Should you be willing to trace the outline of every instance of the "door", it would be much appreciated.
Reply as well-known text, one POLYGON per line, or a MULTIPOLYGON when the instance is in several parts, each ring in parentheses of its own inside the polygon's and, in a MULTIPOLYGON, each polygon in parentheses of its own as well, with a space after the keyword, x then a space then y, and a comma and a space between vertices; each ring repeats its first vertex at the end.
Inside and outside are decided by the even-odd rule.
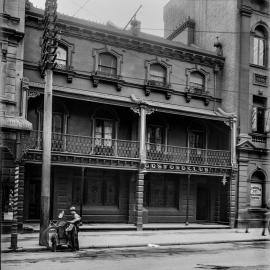
POLYGON ((40 217, 40 201, 41 187, 41 183, 40 179, 33 178, 35 179, 30 179, 29 186, 29 192, 28 194, 29 198, 28 215, 28 219, 39 219, 40 217))
POLYGON ((205 185, 198 185, 197 190, 197 198, 196 215, 196 219, 199 221, 207 221, 209 220, 210 204, 210 192, 207 186, 205 185))

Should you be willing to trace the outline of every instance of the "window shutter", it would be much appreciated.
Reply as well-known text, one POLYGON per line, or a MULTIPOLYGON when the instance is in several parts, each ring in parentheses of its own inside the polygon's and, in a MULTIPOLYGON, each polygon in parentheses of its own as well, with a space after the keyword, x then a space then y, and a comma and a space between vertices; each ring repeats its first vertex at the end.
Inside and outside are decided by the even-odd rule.
POLYGON ((258 109, 257 107, 253 107, 252 109, 251 120, 251 127, 253 132, 256 132, 257 130, 257 113, 258 109))
POLYGON ((269 109, 265 111, 265 128, 264 129, 266 133, 269 133, 270 131, 270 110, 269 109))

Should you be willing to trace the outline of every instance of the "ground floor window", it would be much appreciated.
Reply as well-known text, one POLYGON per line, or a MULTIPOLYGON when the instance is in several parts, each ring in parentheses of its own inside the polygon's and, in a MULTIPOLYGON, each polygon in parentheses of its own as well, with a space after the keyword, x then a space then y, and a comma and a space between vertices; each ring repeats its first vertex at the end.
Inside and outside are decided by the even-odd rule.
POLYGON ((89 173, 86 178, 84 192, 84 204, 91 206, 118 206, 118 179, 117 174, 109 171, 104 171, 98 172, 100 171, 91 172, 91 174, 89 170, 89 173))
POLYGON ((144 205, 147 207, 177 207, 178 203, 178 181, 172 177, 171 177, 164 175, 161 175, 157 176, 151 176, 145 180, 144 199, 144 205))

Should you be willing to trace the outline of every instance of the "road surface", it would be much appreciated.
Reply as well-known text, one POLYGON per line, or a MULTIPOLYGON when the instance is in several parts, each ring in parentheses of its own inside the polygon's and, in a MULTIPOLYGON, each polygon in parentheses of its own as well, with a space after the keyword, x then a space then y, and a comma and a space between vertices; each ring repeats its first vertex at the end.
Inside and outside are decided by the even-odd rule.
POLYGON ((23 252, 2 254, 2 270, 9 270, 23 269, 32 270, 68 270, 72 269, 79 270, 103 270, 107 269, 114 270, 175 270, 209 269, 240 270, 270 270, 270 242, 262 241, 264 242, 254 242, 215 244, 187 245, 168 247, 159 247, 152 245, 144 248, 124 249, 84 250, 77 252, 72 252, 65 250, 54 253, 48 251, 35 253, 23 252))

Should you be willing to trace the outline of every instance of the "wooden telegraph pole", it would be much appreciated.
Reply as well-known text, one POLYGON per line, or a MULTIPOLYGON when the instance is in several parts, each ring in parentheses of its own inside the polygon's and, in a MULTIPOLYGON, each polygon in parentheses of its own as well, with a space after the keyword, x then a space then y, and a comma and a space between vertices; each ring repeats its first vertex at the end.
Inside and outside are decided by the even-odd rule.
POLYGON ((52 96, 53 74, 53 70, 56 57, 56 52, 58 45, 57 35, 58 33, 56 26, 57 14, 57 0, 46 0, 45 6, 44 21, 44 32, 42 37, 41 54, 41 77, 45 78, 44 100, 43 123, 43 159, 42 168, 41 191, 41 201, 40 224, 40 228, 39 245, 46 245, 46 237, 44 237, 44 230, 48 227, 49 223, 50 213, 50 189, 51 167, 51 147, 52 125, 52 96))

